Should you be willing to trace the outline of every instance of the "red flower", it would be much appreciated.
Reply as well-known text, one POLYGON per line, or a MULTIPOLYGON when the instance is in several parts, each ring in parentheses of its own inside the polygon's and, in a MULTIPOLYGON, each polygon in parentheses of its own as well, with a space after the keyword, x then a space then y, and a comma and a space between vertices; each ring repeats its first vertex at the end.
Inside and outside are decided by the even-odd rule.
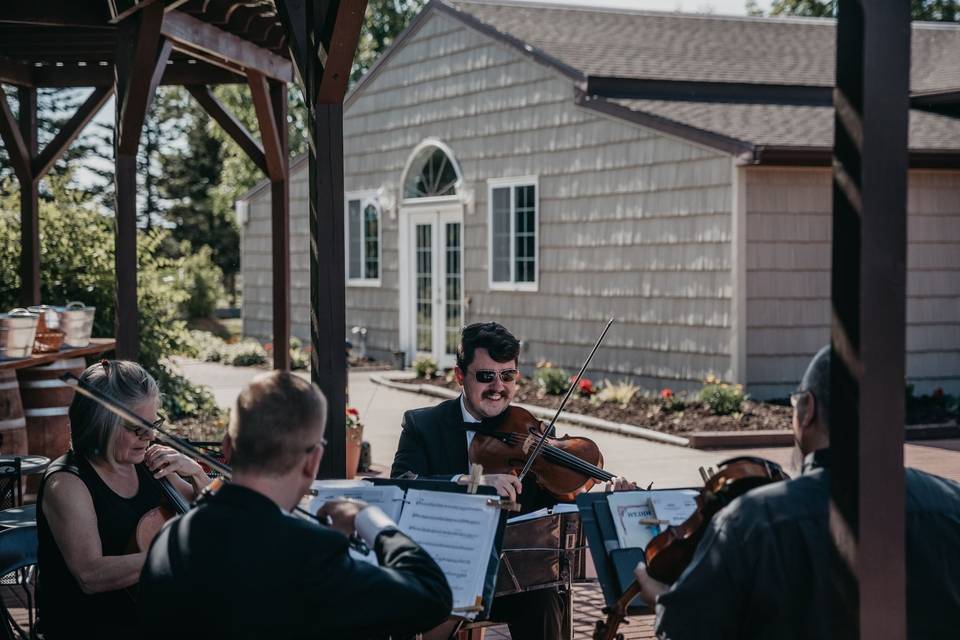
POLYGON ((668 400, 673 397, 674 394, 672 390, 668 388, 664 388, 660 393, 661 398, 664 400, 668 400))
POLYGON ((273 346, 272 343, 268 342, 263 345, 265 350, 269 352, 273 350, 273 346))
POLYGON ((346 410, 346 414, 352 416, 358 417, 359 416, 359 412, 356 408, 350 407, 349 406, 346 410))
POLYGON ((592 395, 595 391, 592 381, 588 379, 581 379, 579 383, 579 392, 583 395, 592 395))

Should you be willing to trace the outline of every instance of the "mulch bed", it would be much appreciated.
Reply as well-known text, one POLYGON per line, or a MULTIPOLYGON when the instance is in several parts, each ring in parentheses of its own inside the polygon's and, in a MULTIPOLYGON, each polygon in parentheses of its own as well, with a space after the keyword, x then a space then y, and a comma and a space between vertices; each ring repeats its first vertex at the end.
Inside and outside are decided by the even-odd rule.
MULTIPOLYGON (((701 404, 691 401, 683 411, 666 412, 658 398, 641 397, 638 392, 626 407, 611 403, 593 404, 589 398, 573 395, 566 405, 565 411, 646 428, 665 433, 678 434, 702 431, 734 431, 787 430, 791 428, 791 410, 789 406, 771 403, 761 403, 748 400, 743 403, 743 413, 717 417, 701 404)), ((528 380, 523 380, 513 401, 556 409, 562 400, 562 396, 549 396, 541 393, 536 384, 528 380)), ((450 384, 440 377, 429 380, 418 380, 418 382, 459 390, 455 383, 450 384)))
MULTIPOLYGON (((791 430, 792 411, 787 402, 759 402, 747 400, 743 403, 742 413, 724 416, 713 415, 709 409, 692 397, 683 411, 665 411, 659 398, 642 396, 639 392, 626 407, 611 403, 598 404, 592 403, 589 398, 573 395, 568 402, 565 411, 632 425, 671 434, 681 434, 704 431, 710 432, 717 431, 736 432, 766 430, 791 430)), ((911 398, 907 405, 907 425, 954 423, 958 417, 942 406, 925 398, 911 398)), ((515 397, 515 402, 530 404, 548 408, 557 408, 562 400, 562 396, 550 396, 543 394, 533 380, 523 379, 515 397)), ((443 378, 416 381, 460 391, 456 383, 449 383, 443 378)))

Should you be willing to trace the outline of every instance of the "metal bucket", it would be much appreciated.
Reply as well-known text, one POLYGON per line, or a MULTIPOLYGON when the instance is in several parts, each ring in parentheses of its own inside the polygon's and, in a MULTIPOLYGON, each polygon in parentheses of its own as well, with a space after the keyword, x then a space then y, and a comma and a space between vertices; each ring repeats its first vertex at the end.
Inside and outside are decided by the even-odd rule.
POLYGON ((19 308, 12 310, 8 313, 0 314, 0 358, 20 358, 29 357, 32 353, 34 340, 37 326, 38 316, 29 312, 27 309, 19 308))
POLYGON ((87 307, 81 302, 70 302, 64 307, 58 307, 57 310, 59 315, 60 329, 65 335, 63 346, 75 348, 89 346, 92 331, 95 311, 95 307, 87 307))

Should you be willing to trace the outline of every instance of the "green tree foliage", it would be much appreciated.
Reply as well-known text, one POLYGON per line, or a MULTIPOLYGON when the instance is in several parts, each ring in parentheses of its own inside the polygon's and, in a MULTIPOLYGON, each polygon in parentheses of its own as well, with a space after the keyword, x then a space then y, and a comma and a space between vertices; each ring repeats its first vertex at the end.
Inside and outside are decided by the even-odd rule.
MULTIPOLYGON (((96 308, 94 336, 114 336, 115 307, 114 242, 113 219, 96 211, 86 194, 68 187, 70 175, 50 179, 52 201, 41 201, 40 212, 41 276, 41 300, 49 304, 63 304, 68 301, 78 300, 96 308)), ((163 404, 167 415, 174 418, 192 416, 211 417, 219 413, 211 394, 203 388, 194 386, 173 372, 163 361, 164 356, 189 350, 189 337, 184 322, 179 319, 179 306, 185 303, 190 296, 178 283, 178 277, 185 269, 183 258, 165 258, 159 248, 169 240, 164 228, 138 235, 138 290, 140 362, 157 377, 165 393, 163 404)), ((19 261, 20 251, 19 199, 15 188, 7 184, 6 195, 0 196, 0 243, 7 249, 0 253, 0 310, 16 306, 20 287, 19 261)))
MULTIPOLYGON (((786 15, 816 17, 832 17, 836 15, 837 5, 837 0, 774 0, 771 6, 770 15, 786 15)), ((911 0, 911 15, 914 20, 954 22, 960 17, 960 3, 956 0, 911 0)), ((756 3, 748 0, 747 5, 748 10, 756 7, 756 3)))
POLYGON ((370 68, 376 59, 394 40, 424 5, 424 0, 369 0, 365 15, 365 19, 351 73, 351 80, 356 81, 370 68))

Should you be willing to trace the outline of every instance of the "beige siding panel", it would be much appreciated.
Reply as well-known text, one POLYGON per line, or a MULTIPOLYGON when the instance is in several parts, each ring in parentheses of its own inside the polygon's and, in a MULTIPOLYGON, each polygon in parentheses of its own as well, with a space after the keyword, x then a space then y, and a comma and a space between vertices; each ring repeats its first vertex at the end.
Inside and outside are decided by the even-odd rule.
MULTIPOLYGON (((748 170, 747 203, 748 382, 751 393, 781 395, 789 391, 802 373, 805 360, 829 340, 830 309, 831 215, 831 177, 828 169, 778 169, 756 168, 748 170)), ((908 198, 907 305, 907 373, 921 394, 939 386, 953 393, 960 392, 960 194, 960 171, 914 171, 910 174, 908 198)))

